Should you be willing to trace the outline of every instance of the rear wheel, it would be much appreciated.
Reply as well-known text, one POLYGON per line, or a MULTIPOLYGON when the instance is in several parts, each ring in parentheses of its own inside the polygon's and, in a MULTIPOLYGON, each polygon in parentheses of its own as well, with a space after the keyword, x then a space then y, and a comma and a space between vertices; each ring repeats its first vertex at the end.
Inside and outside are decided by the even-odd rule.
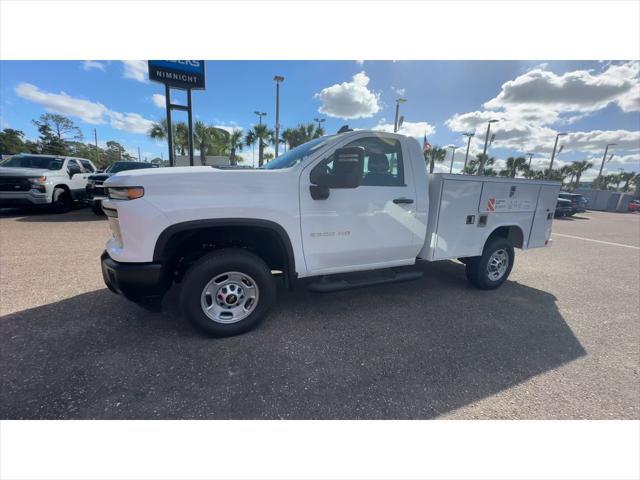
POLYGON ((72 206, 72 200, 69 192, 63 188, 55 188, 53 192, 52 201, 51 207, 54 212, 59 213, 65 213, 71 210, 72 206))
POLYGON ((252 253, 237 249, 224 249, 209 254, 202 258, 187 271, 183 281, 181 297, 181 305, 186 315, 193 324, 210 334, 218 336, 229 336, 243 333, 255 327, 265 317, 275 301, 276 293, 276 284, 270 270, 263 260, 252 253))
POLYGON ((470 283, 480 289, 494 289, 500 286, 508 277, 513 266, 514 258, 514 251, 513 247, 509 241, 501 237, 497 237, 489 240, 483 251, 482 256, 469 258, 466 264, 466 276, 470 283))

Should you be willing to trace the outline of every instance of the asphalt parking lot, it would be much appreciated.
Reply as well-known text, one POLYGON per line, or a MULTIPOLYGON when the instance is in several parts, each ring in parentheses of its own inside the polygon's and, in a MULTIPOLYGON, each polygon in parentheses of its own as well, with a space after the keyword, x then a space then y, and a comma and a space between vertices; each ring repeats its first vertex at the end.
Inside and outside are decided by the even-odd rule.
POLYGON ((516 264, 508 282, 495 292, 473 290, 466 282, 462 265, 456 262, 424 263, 425 276, 418 281, 329 294, 314 294, 303 288, 293 293, 281 292, 279 306, 258 329, 236 338, 214 339, 195 331, 177 311, 177 287, 166 296, 161 313, 149 312, 108 291, 102 283, 98 258, 109 235, 107 223, 85 208, 62 215, 2 210, 0 222, 0 419, 193 419, 419 419, 440 418, 479 419, 640 419, 640 215, 590 212, 571 219, 554 221, 553 247, 516 253, 516 264))

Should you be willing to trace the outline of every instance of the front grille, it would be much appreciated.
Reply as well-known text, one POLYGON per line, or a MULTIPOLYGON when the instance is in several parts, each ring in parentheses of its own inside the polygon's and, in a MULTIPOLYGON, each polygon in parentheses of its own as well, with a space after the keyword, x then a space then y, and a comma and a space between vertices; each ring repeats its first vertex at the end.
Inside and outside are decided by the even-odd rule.
POLYGON ((13 191, 17 192, 22 191, 28 191, 32 188, 30 183, 28 179, 24 177, 0 177, 0 191, 4 191, 6 192, 13 191))

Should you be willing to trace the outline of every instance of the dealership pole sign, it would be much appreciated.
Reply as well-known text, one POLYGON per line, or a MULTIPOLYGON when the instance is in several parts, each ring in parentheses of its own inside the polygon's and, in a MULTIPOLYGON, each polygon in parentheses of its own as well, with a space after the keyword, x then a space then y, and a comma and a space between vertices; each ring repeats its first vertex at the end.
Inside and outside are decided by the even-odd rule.
POLYGON ((149 80, 160 82, 175 88, 186 89, 205 89, 205 62, 202 60, 148 60, 149 80))
MULTIPOLYGON (((188 116, 188 148, 190 165, 194 166, 193 128, 191 91, 195 89, 205 89, 205 60, 148 60, 149 79, 165 85, 165 93, 167 128, 167 132, 173 132, 172 126, 171 113, 174 110, 186 111, 188 116), (171 89, 187 90, 187 105, 173 104, 171 100, 171 89)), ((169 160, 170 166, 175 166, 173 133, 168 133, 169 160)))

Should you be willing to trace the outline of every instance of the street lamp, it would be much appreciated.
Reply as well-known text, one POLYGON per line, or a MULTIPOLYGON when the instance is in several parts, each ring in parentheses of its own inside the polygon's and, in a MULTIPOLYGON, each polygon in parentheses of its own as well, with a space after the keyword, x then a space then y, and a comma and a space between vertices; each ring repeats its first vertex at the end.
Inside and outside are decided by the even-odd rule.
POLYGON ((528 168, 530 171, 531 167, 532 159, 535 154, 535 152, 527 152, 529 153, 525 154, 529 156, 528 168))
POLYGON ((254 115, 255 113, 258 117, 259 115, 259 125, 262 125, 262 117, 267 115, 267 113, 265 112, 254 111, 254 115))
POLYGON ((400 104, 406 102, 407 100, 400 97, 396 99, 396 109, 395 114, 394 129, 394 133, 398 132, 399 126, 399 112, 400 104))
POLYGON ((468 138, 467 146, 466 151, 463 172, 466 170, 469 152, 471 138, 476 134, 474 133, 468 132, 470 133, 463 133, 463 136, 467 136, 468 138))
POLYGON ((453 145, 449 145, 448 148, 452 149, 452 154, 450 168, 450 174, 452 173, 452 169, 454 161, 455 151, 458 147, 453 145))
POLYGON ((558 133, 555 140, 554 147, 552 153, 549 169, 547 173, 547 178, 550 178, 552 171, 553 163, 555 158, 559 137, 569 135, 566 133, 558 133))
POLYGON ((608 151, 608 149, 610 146, 614 146, 617 144, 613 143, 610 143, 606 145, 605 150, 602 161, 597 179, 598 183, 600 179, 601 178, 603 169, 608 151))
POLYGON ((321 127, 321 123, 325 122, 327 120, 324 118, 314 118, 314 121, 317 122, 317 129, 319 130, 321 127))
POLYGON ((484 168, 486 160, 486 154, 488 143, 490 131, 491 124, 500 121, 496 119, 492 119, 488 121, 488 122, 483 151, 478 170, 477 175, 482 175, 484 171, 484 168))
POLYGON ((275 136, 275 157, 278 157, 279 137, 280 126, 279 119, 279 101, 280 83, 284 81, 284 77, 275 75, 274 80, 276 83, 276 113, 275 136))

